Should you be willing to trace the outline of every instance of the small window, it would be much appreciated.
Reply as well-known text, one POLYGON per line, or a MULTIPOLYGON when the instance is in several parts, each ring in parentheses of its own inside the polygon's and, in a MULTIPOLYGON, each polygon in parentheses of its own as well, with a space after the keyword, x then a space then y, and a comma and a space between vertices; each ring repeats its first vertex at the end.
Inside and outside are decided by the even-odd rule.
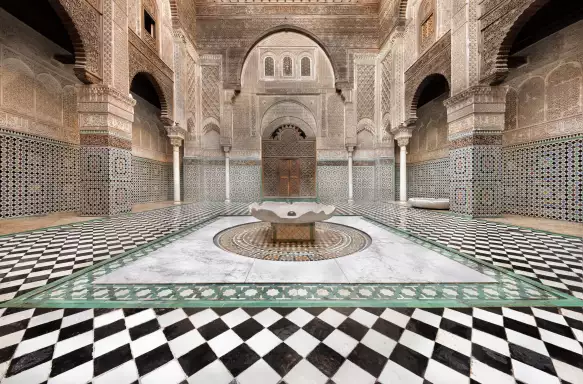
POLYGON ((155 21, 151 15, 146 11, 144 9, 144 27, 147 32, 153 37, 155 38, 155 21))
POLYGON ((283 58, 283 75, 286 76, 292 76, 293 74, 292 65, 292 61, 291 57, 287 56, 283 58))
POLYGON ((311 61, 309 57, 303 57, 301 60, 301 76, 303 77, 307 77, 311 76, 311 61))
POLYGON ((274 59, 271 57, 266 57, 264 60, 264 73, 265 77, 273 77, 274 75, 274 59))
POLYGON ((421 28, 421 44, 422 48, 425 48, 433 41, 435 32, 434 14, 432 12, 427 19, 422 23, 421 28))

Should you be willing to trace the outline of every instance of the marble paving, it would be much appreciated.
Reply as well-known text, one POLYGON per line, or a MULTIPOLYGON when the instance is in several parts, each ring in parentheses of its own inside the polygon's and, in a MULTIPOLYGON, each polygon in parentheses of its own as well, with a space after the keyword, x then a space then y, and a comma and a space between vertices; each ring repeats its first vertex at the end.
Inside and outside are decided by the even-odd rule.
POLYGON ((214 235, 227 228, 257 220, 250 217, 223 217, 196 231, 124 267, 118 269, 96 280, 94 284, 185 284, 222 283, 428 283, 494 283, 496 280, 409 240, 387 231, 357 216, 333 217, 330 222, 351 226, 367 233, 372 239, 372 244, 366 249, 351 255, 329 260, 305 262, 288 262, 261 260, 233 254, 218 248, 213 241, 214 235))

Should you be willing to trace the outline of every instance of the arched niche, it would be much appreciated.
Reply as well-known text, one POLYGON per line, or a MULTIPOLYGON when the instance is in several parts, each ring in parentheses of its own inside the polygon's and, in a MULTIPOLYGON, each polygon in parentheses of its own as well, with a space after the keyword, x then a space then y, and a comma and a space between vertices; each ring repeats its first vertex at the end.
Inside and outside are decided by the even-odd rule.
MULTIPOLYGON (((338 67, 328 49, 319 38, 307 30, 299 27, 288 25, 282 25, 265 31, 252 42, 247 48, 239 63, 237 71, 238 77, 237 79, 239 87, 244 88, 245 69, 249 64, 249 58, 252 53, 257 51, 257 47, 266 42, 271 37, 275 35, 282 35, 287 34, 294 35, 298 35, 298 41, 302 36, 311 45, 318 47, 318 51, 321 52, 324 59, 322 65, 327 65, 330 71, 331 83, 333 87, 338 80, 338 67)), ((300 62, 300 56, 291 58, 294 64, 300 62)), ((277 57, 274 62, 281 65, 283 59, 283 55, 278 61, 277 57)), ((301 73, 298 68, 294 68, 293 72, 301 73)), ((284 73, 281 69, 279 73, 284 73)), ((254 62, 252 65, 255 66, 254 62)))
POLYGON ((84 83, 101 83, 101 51, 99 35, 102 31, 99 12, 93 8, 85 1, 73 2, 62 0, 22 0, 20 1, 7 1, 3 3, 2 8, 27 25, 62 48, 68 53, 56 55, 55 59, 66 64, 73 64, 75 75, 84 83))
POLYGON ((262 197, 268 199, 274 199, 283 198, 287 199, 302 198, 316 198, 316 140, 292 121, 281 121, 272 129, 266 130, 262 138, 262 197))

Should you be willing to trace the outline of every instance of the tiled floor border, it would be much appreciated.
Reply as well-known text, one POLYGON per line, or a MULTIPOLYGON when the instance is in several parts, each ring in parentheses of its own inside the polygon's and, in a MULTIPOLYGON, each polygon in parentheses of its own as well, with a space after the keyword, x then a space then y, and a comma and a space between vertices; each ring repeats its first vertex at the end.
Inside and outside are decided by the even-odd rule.
MULTIPOLYGON (((255 300, 146 300, 119 301, 105 300, 55 300, 33 301, 35 297, 64 285, 79 277, 89 274, 97 269, 126 257, 140 252, 144 252, 153 247, 160 248, 188 234, 193 232, 219 218, 227 215, 218 214, 210 218, 163 237, 157 240, 96 264, 64 278, 39 288, 0 305, 0 307, 51 307, 74 308, 117 308, 140 307, 209 307, 226 306, 285 307, 308 307, 313 306, 350 307, 357 306, 380 307, 463 307, 488 306, 583 306, 583 301, 522 276, 475 258, 414 234, 381 223, 375 220, 362 216, 365 219, 404 238, 413 239, 417 243, 432 249, 435 247, 441 250, 458 256, 499 272, 514 279, 543 291, 555 297, 551 299, 517 300, 492 300, 482 299, 462 300, 458 299, 438 300, 417 299, 407 300, 369 300, 365 299, 335 300, 265 300, 261 301, 255 300)), ((402 286, 406 284, 351 284, 350 286, 358 288, 376 286, 379 290, 381 286, 402 286)), ((223 291, 235 284, 187 284, 191 286, 208 287, 215 287, 222 286, 223 291)), ((268 290, 275 284, 240 284, 246 286, 253 285, 268 290)), ((331 284, 319 284, 330 288, 331 284)), ((145 284, 134 284, 134 286, 144 286, 145 284)), ((318 284, 305 284, 313 287, 318 284)), ((447 284, 459 286, 463 284, 447 284)), ((166 286, 179 286, 170 284, 166 286)), ((285 284, 289 286, 294 284, 285 284)))

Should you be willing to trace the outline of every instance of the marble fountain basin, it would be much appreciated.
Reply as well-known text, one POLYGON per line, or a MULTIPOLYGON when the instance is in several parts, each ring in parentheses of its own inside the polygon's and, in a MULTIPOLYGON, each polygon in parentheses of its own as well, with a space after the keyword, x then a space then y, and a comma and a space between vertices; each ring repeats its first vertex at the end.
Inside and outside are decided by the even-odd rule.
POLYGON ((321 204, 313 202, 299 202, 291 204, 282 202, 264 202, 260 204, 254 203, 249 206, 251 215, 262 221, 271 223, 274 242, 315 242, 316 234, 315 222, 326 220, 333 216, 335 210, 335 206, 321 204))
POLYGON ((250 214, 261 221, 273 223, 286 224, 306 224, 326 220, 333 216, 335 211, 335 207, 331 205, 326 205, 313 202, 298 202, 290 204, 283 202, 265 202, 261 203, 254 203, 249 206, 250 214))

